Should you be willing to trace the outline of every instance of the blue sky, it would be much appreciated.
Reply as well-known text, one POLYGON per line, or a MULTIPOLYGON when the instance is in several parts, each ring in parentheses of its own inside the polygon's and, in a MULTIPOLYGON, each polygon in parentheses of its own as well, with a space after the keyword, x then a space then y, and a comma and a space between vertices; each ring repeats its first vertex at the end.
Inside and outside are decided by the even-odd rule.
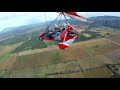
MULTIPOLYGON (((47 20, 52 20, 56 18, 59 14, 60 13, 52 12, 0 12, 0 31, 4 29, 5 28, 19 26, 24 25, 37 23, 44 22, 46 21, 45 16, 46 14, 47 20)), ((77 12, 78 14, 86 17, 99 16, 107 15, 112 16, 120 16, 120 12, 77 12)))

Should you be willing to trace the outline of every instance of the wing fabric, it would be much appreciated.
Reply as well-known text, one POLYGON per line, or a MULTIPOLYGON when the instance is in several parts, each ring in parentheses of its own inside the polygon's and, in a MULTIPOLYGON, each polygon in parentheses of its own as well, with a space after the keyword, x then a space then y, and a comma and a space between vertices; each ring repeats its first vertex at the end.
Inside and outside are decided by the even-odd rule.
POLYGON ((64 12, 65 15, 72 18, 80 21, 87 22, 87 19, 84 17, 79 15, 75 12, 64 12))

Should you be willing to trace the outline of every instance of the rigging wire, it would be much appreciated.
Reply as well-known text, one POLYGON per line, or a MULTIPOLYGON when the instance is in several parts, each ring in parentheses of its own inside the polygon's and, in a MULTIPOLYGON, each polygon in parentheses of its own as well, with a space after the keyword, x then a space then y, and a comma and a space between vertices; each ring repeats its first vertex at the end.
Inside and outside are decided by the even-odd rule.
POLYGON ((48 26, 47 18, 45 13, 45 11, 44 14, 46 20, 47 28, 48 26))
POLYGON ((59 26, 61 19, 62 15, 61 13, 60 19, 58 23, 58 27, 59 26))
MULTIPOLYGON (((68 24, 69 24, 67 19, 63 11, 62 14, 63 14, 65 19, 67 23, 68 24)), ((65 41, 68 33, 68 31, 65 35, 63 42, 64 41, 65 41)))
POLYGON ((58 17, 46 28, 46 31, 50 30, 48 29, 59 17, 62 13, 60 13, 58 17))
POLYGON ((68 21, 63 11, 62 14, 63 14, 66 21, 68 24, 68 21))

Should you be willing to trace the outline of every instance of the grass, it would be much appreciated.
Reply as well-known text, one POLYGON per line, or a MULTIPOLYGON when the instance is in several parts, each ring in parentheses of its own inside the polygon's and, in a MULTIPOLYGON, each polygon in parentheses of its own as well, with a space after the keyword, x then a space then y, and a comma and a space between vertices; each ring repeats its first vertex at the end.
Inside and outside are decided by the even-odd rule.
POLYGON ((60 52, 52 52, 51 55, 52 60, 56 60, 55 61, 60 59, 60 52))
POLYGON ((95 43, 90 43, 81 45, 82 48, 81 49, 90 56, 95 55, 96 51, 96 50, 104 48, 102 47, 105 45, 99 42, 93 42, 95 43))
POLYGON ((17 60, 28 61, 29 60, 27 56, 19 56, 17 59, 17 60))
POLYGON ((34 34, 32 35, 30 40, 28 40, 14 50, 13 51, 12 53, 17 53, 23 51, 30 50, 30 49, 34 50, 35 49, 46 48, 48 46, 45 42, 41 41, 39 41, 37 34, 34 34))
POLYGON ((93 70, 84 71, 85 76, 88 78, 109 78, 113 75, 111 71, 109 71, 109 69, 105 67, 101 67, 103 68, 91 69, 93 70))
POLYGON ((15 68, 14 66, 15 70, 17 68, 26 68, 31 67, 42 66, 51 64, 55 64, 61 61, 59 61, 60 55, 61 54, 57 51, 48 51, 46 52, 36 53, 28 55, 18 56, 18 57, 15 64, 14 63, 15 68))
POLYGON ((83 49, 85 53, 86 53, 90 56, 93 56, 91 55, 95 54, 95 52, 93 48, 85 48, 83 49))

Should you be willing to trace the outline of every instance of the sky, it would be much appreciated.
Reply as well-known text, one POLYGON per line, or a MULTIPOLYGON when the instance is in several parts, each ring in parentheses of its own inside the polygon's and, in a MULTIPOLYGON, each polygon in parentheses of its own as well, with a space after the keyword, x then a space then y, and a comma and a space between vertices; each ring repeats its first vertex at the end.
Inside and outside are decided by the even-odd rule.
MULTIPOLYGON (((6 28, 12 27, 25 25, 38 23, 45 22, 50 20, 54 20, 59 14, 60 13, 52 12, 0 12, 0 31, 4 30, 6 28)), ((105 15, 114 16, 120 16, 120 12, 77 12, 78 14, 83 16, 87 18, 89 17, 96 16, 101 16, 105 15)))

